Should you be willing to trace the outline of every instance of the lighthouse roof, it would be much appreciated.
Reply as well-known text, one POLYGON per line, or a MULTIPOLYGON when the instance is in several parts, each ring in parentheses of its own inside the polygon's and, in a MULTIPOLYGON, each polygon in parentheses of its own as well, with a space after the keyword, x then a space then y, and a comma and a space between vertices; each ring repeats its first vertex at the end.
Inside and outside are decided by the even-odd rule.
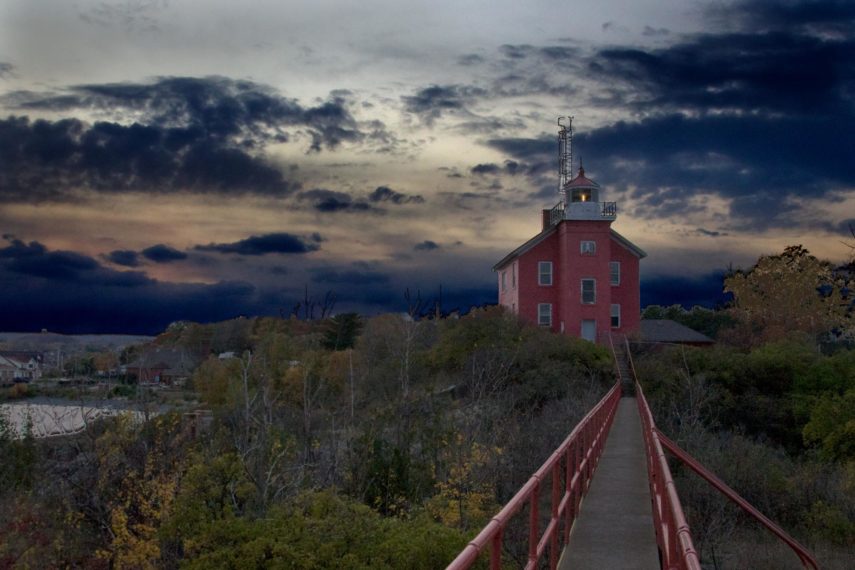
POLYGON ((585 176, 584 168, 580 166, 577 176, 565 185, 565 188, 591 188, 598 189, 601 187, 597 183, 590 179, 585 176))
MULTIPOLYGON (((515 259, 521 256, 554 234, 558 225, 551 225, 529 240, 511 252, 492 267, 494 271, 500 270, 515 259)), ((626 249, 636 257, 640 259, 647 256, 646 252, 621 235, 613 229, 610 229, 610 238, 626 249)))

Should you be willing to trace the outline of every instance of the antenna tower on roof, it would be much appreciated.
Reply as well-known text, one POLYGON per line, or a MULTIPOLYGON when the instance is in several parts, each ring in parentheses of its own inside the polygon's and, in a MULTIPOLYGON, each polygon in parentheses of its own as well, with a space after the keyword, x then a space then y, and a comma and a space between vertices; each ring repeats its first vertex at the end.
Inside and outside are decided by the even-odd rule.
POLYGON ((573 161, 572 154, 572 140, 573 136, 572 125, 573 116, 558 117, 559 132, 558 135, 558 146, 559 158, 558 162, 559 172, 559 193, 563 192, 565 185, 570 181, 572 174, 573 161), (566 119, 566 124, 561 123, 566 119))

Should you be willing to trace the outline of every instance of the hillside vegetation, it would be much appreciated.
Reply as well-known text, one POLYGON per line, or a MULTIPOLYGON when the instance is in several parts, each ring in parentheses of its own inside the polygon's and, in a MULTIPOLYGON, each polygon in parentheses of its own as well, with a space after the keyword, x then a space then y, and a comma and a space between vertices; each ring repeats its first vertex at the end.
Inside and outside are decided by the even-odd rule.
POLYGON ((139 426, 121 418, 100 422, 79 437, 42 441, 14 441, 0 429, 3 461, 0 471, 0 567, 43 568, 65 566, 132 568, 438 568, 448 563, 467 541, 521 485, 612 382, 610 353, 599 347, 522 324, 499 309, 476 310, 460 320, 416 321, 395 314, 363 320, 351 314, 320 322, 274 319, 242 319, 214 325, 176 324, 155 341, 159 344, 209 352, 191 381, 210 414, 199 419, 173 414, 160 415, 139 426), (219 359, 215 353, 228 348, 235 357, 219 359))
MULTIPOLYGON (((836 270, 799 247, 789 247, 780 255, 762 257, 752 269, 731 273, 723 284, 734 296, 731 306, 718 310, 647 307, 646 315, 677 320, 718 339, 715 348, 703 348, 634 344, 635 363, 660 428, 752 503, 815 552, 823 568, 850 568, 855 544, 855 367, 852 266, 836 270)), ((698 477, 672 462, 680 495, 703 560, 717 568, 801 568, 795 555, 698 477)))
MULTIPOLYGON (((154 341, 157 346, 180 348, 200 361, 189 386, 207 411, 191 415, 163 414, 139 424, 122 417, 99 421, 79 436, 48 440, 14 439, 0 420, 0 568, 442 568, 529 477, 613 382, 611 354, 603 348, 524 324, 499 308, 477 309, 461 319, 419 320, 392 314, 365 319, 350 313, 319 321, 271 318, 239 319, 214 324, 176 323, 154 341)), ((846 568, 855 540, 855 353, 852 349, 852 295, 845 280, 800 248, 790 248, 781 255, 762 258, 752 270, 730 274, 723 285, 735 296, 731 306, 715 310, 650 307, 646 314, 679 320, 719 340, 713 349, 635 343, 635 363, 660 427, 749 500, 815 550, 825 568, 846 568)), ((783 568, 794 560, 700 480, 674 464, 674 472, 702 559, 713 568, 783 568)), ((505 558, 512 567, 525 560, 526 543, 510 528, 505 558)))

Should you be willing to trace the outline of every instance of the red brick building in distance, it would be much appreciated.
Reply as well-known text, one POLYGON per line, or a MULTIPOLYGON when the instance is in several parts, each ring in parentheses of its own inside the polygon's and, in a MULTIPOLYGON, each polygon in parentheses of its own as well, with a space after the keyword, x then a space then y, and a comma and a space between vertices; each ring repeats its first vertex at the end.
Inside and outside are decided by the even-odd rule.
POLYGON ((549 328, 554 331, 581 337, 594 342, 605 340, 609 332, 626 334, 638 331, 640 320, 640 299, 639 260, 646 256, 645 252, 610 227, 617 216, 616 202, 600 202, 600 185, 586 177, 582 166, 571 181, 567 175, 572 158, 564 127, 559 135, 559 159, 563 200, 553 208, 542 211, 542 231, 507 255, 492 268, 498 273, 499 304, 526 320, 549 328))

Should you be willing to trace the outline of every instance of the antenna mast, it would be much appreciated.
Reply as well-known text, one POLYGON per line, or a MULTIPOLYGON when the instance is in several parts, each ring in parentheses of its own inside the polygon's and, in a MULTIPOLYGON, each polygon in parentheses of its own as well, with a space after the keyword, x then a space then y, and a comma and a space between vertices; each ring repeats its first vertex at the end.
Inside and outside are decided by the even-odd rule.
POLYGON ((573 136, 572 125, 573 116, 558 118, 559 131, 558 136, 558 147, 559 187, 558 189, 559 193, 563 192, 564 188, 569 181, 572 175, 572 140, 573 136), (566 118, 567 124, 561 124, 566 118))

